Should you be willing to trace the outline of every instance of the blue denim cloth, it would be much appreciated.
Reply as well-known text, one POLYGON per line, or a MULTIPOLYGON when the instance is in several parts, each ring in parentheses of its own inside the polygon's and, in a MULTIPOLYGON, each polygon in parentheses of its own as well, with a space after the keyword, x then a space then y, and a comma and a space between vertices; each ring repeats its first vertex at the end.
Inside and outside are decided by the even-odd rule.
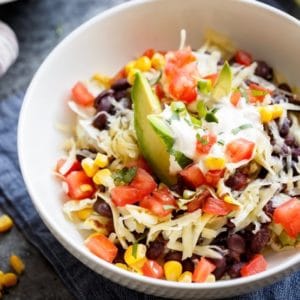
MULTIPOLYGON (((39 217, 26 190, 19 168, 17 153, 17 143, 16 138, 18 117, 23 98, 23 91, 15 94, 6 99, 0 99, 0 206, 13 217, 17 225, 31 243, 36 246, 52 265, 61 279, 72 294, 78 299, 131 299, 158 299, 158 298, 138 293, 120 286, 104 278, 90 270, 82 264, 64 249, 48 230, 39 217)), ((300 271, 279 282, 270 286, 247 295, 234 298, 239 300, 262 299, 275 299, 279 300, 300 299, 300 271)))

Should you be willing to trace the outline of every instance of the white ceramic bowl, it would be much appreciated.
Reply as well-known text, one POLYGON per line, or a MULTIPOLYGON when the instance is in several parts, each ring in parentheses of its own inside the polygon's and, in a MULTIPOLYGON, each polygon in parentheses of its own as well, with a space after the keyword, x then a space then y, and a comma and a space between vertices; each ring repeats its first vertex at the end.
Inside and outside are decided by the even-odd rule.
POLYGON ((113 74, 124 64, 147 48, 151 47, 159 49, 177 49, 179 42, 179 31, 184 27, 187 31, 187 43, 195 48, 201 45, 204 29, 212 28, 231 37, 238 46, 252 53, 256 57, 266 60, 276 69, 281 71, 292 84, 300 78, 299 60, 300 46, 300 22, 293 18, 275 9, 253 1, 217 0, 191 0, 187 1, 175 0, 147 1, 129 2, 102 13, 78 28, 57 46, 48 57, 37 72, 28 89, 22 109, 19 123, 18 142, 19 157, 23 175, 31 197, 40 215, 50 230, 68 251, 93 270, 112 280, 130 288, 146 293, 181 299, 223 297, 241 294, 274 282, 289 271, 299 269, 300 253, 295 251, 280 253, 270 253, 267 258, 269 265, 268 270, 255 276, 214 283, 196 284, 185 284, 152 279, 124 271, 94 256, 83 246, 83 239, 73 224, 67 221, 62 212, 61 187, 53 177, 51 171, 57 159, 62 154, 60 149, 64 138, 55 128, 55 121, 71 121, 70 113, 66 105, 70 88, 79 79, 87 78, 96 71, 113 74))

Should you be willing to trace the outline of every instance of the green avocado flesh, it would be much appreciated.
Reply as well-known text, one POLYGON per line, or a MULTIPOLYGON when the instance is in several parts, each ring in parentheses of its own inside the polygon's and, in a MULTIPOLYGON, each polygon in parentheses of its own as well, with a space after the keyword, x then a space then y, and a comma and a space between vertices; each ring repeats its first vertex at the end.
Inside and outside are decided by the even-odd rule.
POLYGON ((227 61, 225 63, 222 69, 215 85, 212 92, 212 96, 215 100, 219 101, 222 97, 226 96, 230 93, 232 85, 232 77, 233 77, 231 69, 227 61))
POLYGON ((152 90, 150 85, 146 79, 141 73, 136 73, 135 79, 131 94, 133 102, 134 112, 134 123, 138 141, 138 144, 142 154, 149 164, 153 171, 161 181, 168 185, 176 184, 176 177, 171 175, 169 172, 169 153, 166 145, 151 124, 148 118, 148 116, 161 113, 162 109, 160 102, 152 90))

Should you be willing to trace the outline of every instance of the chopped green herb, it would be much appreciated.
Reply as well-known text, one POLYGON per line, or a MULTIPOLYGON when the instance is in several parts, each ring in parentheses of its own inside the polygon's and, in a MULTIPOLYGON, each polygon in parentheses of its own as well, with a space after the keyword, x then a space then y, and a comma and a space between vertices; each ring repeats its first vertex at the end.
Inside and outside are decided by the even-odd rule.
POLYGON ((215 108, 211 110, 211 113, 215 114, 219 109, 220 108, 216 107, 215 108))
POLYGON ((207 145, 208 143, 208 139, 203 137, 202 138, 198 132, 196 136, 196 137, 199 142, 203 145, 207 145))
POLYGON ((171 154, 173 154, 175 158, 175 159, 180 166, 181 168, 185 168, 188 165, 192 163, 192 160, 184 155, 182 152, 176 151, 172 151, 171 154))
POLYGON ((211 92, 212 88, 212 84, 211 80, 200 79, 197 83, 198 91, 203 94, 207 95, 211 92))
POLYGON ((247 128, 251 128, 254 127, 250 124, 242 124, 244 125, 240 125, 240 126, 231 130, 232 134, 236 135, 238 133, 242 130, 249 129, 247 128))
POLYGON ((219 140, 217 143, 223 146, 225 143, 223 140, 219 140))
POLYGON ((179 113, 188 111, 186 109, 186 108, 185 104, 183 102, 177 101, 175 101, 171 103, 171 110, 175 113, 179 113))
POLYGON ((205 119, 206 121, 211 123, 212 122, 218 123, 218 119, 213 112, 208 112, 205 117, 205 119))
POLYGON ((115 172, 112 176, 116 185, 128 184, 131 183, 131 182, 135 176, 137 171, 137 167, 133 167, 129 168, 125 167, 124 168, 115 172))
POLYGON ((204 118, 205 117, 207 113, 207 109, 205 103, 203 101, 199 101, 197 104, 197 111, 200 118, 204 118))
POLYGON ((191 115, 190 117, 191 119, 192 124, 196 127, 201 127, 202 125, 202 121, 199 119, 191 115))
POLYGON ((132 254, 134 258, 137 258, 137 254, 138 244, 136 243, 132 245, 132 254))

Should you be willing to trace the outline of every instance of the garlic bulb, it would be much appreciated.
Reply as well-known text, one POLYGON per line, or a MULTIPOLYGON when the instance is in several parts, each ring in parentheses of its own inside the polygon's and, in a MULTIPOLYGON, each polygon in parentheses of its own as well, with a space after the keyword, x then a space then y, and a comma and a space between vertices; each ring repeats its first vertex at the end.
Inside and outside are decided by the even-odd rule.
POLYGON ((0 21, 0 77, 3 75, 16 59, 18 55, 19 51, 19 49, 17 39, 15 34, 9 26, 4 23, 0 21))

